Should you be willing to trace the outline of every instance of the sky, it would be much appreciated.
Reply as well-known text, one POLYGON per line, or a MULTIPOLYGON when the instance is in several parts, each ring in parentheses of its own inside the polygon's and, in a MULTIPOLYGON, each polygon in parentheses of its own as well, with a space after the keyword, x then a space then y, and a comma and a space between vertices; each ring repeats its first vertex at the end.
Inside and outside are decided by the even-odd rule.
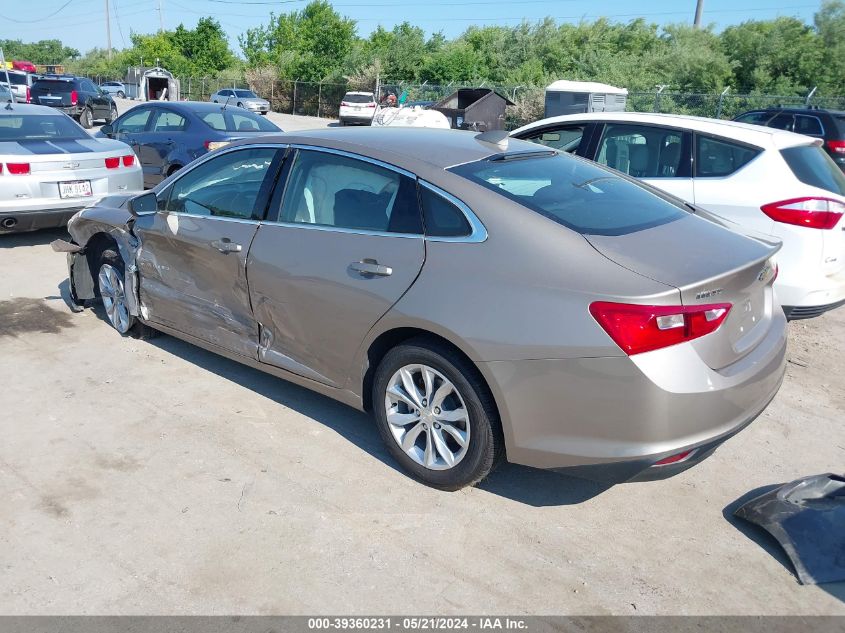
MULTIPOLYGON (((430 33, 440 31, 451 39, 473 24, 516 25, 522 20, 535 21, 550 15, 560 22, 575 22, 603 17, 624 22, 640 17, 659 24, 683 22, 692 23, 696 0, 506 0, 411 0, 400 2, 389 0, 338 0, 332 3, 338 12, 357 21, 359 35, 366 36, 380 24, 388 29, 406 20, 430 33)), ((221 23, 228 35, 234 51, 240 54, 237 36, 248 28, 267 23, 270 12, 282 13, 303 8, 309 0, 108 0, 110 4, 112 44, 116 50, 130 45, 130 32, 150 33, 158 30, 160 18, 158 7, 161 2, 161 18, 166 29, 172 29, 181 23, 191 29, 200 17, 211 15, 221 23)), ((23 10, 19 0, 0 0, 0 39, 21 39, 25 41, 56 39, 82 52, 106 45, 105 10, 106 0, 35 0, 23 10)), ((795 16, 809 23, 821 0, 704 0, 704 23, 714 25, 718 29, 752 19, 767 19, 779 16, 795 16)))

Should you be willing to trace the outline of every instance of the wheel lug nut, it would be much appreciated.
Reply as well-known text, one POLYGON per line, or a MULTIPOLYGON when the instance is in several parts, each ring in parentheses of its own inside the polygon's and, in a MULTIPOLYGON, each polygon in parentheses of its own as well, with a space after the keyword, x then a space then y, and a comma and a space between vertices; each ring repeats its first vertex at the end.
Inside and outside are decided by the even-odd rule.
POLYGON ((423 399, 421 403, 423 406, 427 406, 427 400, 425 399, 423 399))
POLYGON ((439 415, 441 412, 440 408, 435 407, 434 412, 437 415, 439 415))
POLYGON ((420 414, 420 410, 416 409, 415 408, 414 413, 415 415, 419 416, 420 414))
POLYGON ((442 426, 438 423, 435 423, 434 426, 435 429, 440 429, 441 427, 442 426))

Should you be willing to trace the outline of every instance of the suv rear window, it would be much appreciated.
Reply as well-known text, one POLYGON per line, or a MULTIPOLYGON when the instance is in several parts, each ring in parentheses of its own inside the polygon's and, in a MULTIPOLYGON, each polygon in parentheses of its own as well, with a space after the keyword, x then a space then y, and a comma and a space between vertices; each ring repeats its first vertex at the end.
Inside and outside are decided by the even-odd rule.
POLYGON ((350 103, 369 103, 374 102, 374 96, 370 95, 354 94, 348 93, 343 96, 343 101, 350 103))
POLYGON ((453 172, 485 187, 579 233, 598 235, 623 235, 674 221, 686 216, 687 212, 635 183, 593 163, 555 152, 539 154, 518 158, 510 157, 506 160, 495 158, 464 164, 449 169, 453 172))
POLYGON ((805 145, 781 150, 781 154, 798 180, 805 184, 823 189, 832 193, 845 196, 845 175, 836 164, 824 151, 821 147, 814 145, 805 145))
POLYGON ((53 92, 60 92, 65 91, 69 92, 74 89, 74 82, 58 80, 38 80, 30 87, 34 90, 49 90, 53 92))

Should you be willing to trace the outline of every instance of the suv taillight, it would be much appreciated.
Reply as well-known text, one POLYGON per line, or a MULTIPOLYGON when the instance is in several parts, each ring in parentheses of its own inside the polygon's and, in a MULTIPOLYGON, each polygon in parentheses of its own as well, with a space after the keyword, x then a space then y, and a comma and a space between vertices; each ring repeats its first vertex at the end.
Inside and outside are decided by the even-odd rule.
POLYGON ((76 90, 72 90, 70 94, 71 105, 77 105, 78 101, 78 94, 76 90))
POLYGON ((698 338, 716 331, 725 320, 732 306, 728 303, 691 306, 659 306, 605 302, 593 302, 588 309, 595 319, 621 349, 630 356, 667 347, 698 338))
POLYGON ((845 140, 829 140, 826 144, 831 151, 837 154, 841 154, 845 155, 845 140))
POLYGON ((763 205, 761 209, 767 216, 778 222, 818 229, 831 229, 835 227, 845 212, 845 204, 832 199, 817 197, 802 197, 763 205))
POLYGON ((27 86, 26 89, 25 100, 26 98, 26 103, 31 103, 31 91, 29 86, 27 86))
POLYGON ((351 104, 348 102, 342 101, 341 104, 341 106, 345 107, 349 107, 351 104))

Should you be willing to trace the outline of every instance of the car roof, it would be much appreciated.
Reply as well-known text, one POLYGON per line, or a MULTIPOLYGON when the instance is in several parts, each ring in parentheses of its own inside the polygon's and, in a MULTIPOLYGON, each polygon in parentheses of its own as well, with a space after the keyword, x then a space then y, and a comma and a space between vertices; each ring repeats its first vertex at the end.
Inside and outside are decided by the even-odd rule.
POLYGON ((780 112, 794 113, 810 115, 819 114, 828 114, 840 116, 845 115, 845 111, 834 110, 823 108, 811 107, 809 108, 797 106, 770 106, 765 108, 751 109, 736 116, 738 117, 746 114, 760 112, 770 113, 774 114, 780 112))
POLYGON ((656 113, 624 112, 597 112, 579 114, 565 115, 543 119, 514 130, 512 135, 554 123, 618 121, 625 123, 636 123, 671 126, 684 129, 729 137, 738 141, 760 146, 774 146, 779 148, 810 144, 818 141, 809 137, 791 132, 757 125, 702 117, 656 113))
POLYGON ((481 160, 495 155, 525 152, 537 153, 538 147, 533 143, 505 137, 506 145, 498 145, 484 140, 483 136, 475 132, 445 129, 398 127, 363 127, 354 129, 346 128, 327 128, 261 136, 240 141, 232 144, 275 143, 312 145, 351 152, 386 162, 414 172, 421 163, 434 168, 444 169, 460 164, 481 160))
POLYGON ((0 107, 0 116, 5 115, 11 116, 24 114, 29 115, 56 115, 61 113, 52 107, 33 104, 18 103, 12 105, 11 110, 5 106, 0 107))
MULTIPOLYGON (((170 108, 177 111, 195 113, 202 113, 220 111, 225 107, 225 104, 201 101, 161 101, 156 100, 144 102, 135 107, 147 106, 156 108, 161 107, 170 108)), ((229 107, 234 109, 233 105, 229 107)), ((241 109, 239 113, 243 112, 241 109)))

